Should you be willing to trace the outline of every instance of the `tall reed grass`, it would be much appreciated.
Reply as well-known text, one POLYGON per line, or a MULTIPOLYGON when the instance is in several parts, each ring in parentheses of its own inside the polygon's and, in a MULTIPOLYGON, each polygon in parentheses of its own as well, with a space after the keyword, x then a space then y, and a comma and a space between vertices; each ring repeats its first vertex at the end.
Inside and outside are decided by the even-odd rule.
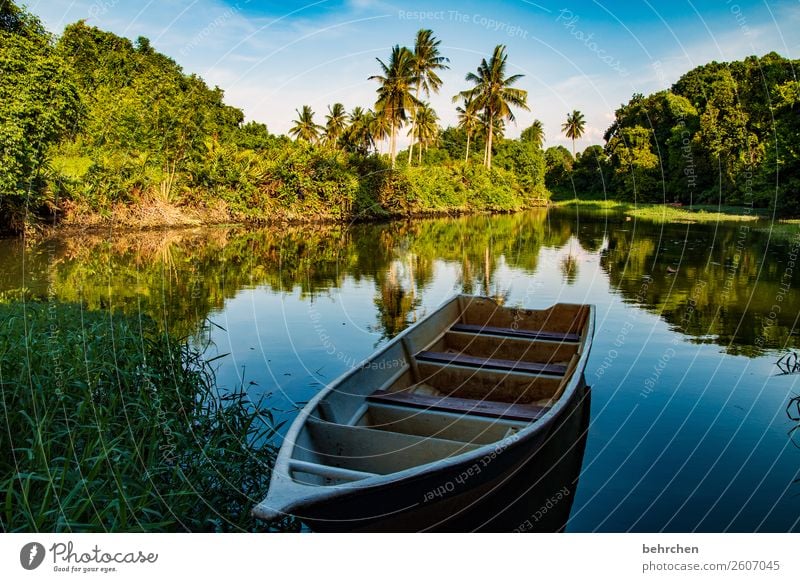
MULTIPOLYGON (((87 532, 246 531, 258 528, 249 512, 253 504, 264 498, 276 450, 270 442, 275 433, 270 414, 249 400, 241 387, 221 394, 210 367, 186 342, 167 337, 148 317, 129 318, 111 312, 87 311, 74 304, 20 302, 0 305, 0 527, 5 531, 87 532)), ((295 529, 289 521, 276 525, 282 529, 295 529)))

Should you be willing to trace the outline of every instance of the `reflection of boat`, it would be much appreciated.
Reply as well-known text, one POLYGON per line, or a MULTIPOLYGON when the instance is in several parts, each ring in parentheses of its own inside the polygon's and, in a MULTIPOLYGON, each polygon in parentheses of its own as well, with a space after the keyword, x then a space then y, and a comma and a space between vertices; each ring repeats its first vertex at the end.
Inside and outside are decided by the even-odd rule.
POLYGON ((461 510, 457 515, 450 516, 433 528, 438 531, 533 532, 559 532, 565 530, 576 494, 579 475, 582 466, 590 418, 590 389, 586 387, 584 396, 576 399, 572 410, 564 414, 546 440, 540 447, 532 451, 528 459, 488 493, 461 510))
POLYGON ((432 527, 486 496, 512 476, 531 469, 530 459, 574 411, 585 390, 583 372, 589 352, 594 328, 593 306, 558 304, 544 311, 503 308, 489 298, 456 296, 414 326, 403 332, 363 363, 325 388, 301 411, 288 432, 277 458, 267 498, 254 509, 255 516, 269 521, 286 513, 295 515, 315 530, 352 530, 367 529, 416 530, 432 527))

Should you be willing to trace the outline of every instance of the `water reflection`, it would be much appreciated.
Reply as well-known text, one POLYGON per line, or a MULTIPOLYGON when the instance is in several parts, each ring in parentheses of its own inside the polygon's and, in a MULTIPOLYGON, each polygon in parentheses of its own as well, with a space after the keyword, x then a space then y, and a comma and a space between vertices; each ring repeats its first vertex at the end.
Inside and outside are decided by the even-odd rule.
POLYGON ((575 211, 555 210, 489 217, 479 216, 400 223, 251 230, 234 227, 193 230, 105 235, 68 235, 24 247, 19 240, 0 241, 0 297, 51 296, 63 301, 82 301, 90 308, 114 308, 147 312, 179 335, 192 336, 206 318, 242 290, 263 287, 279 293, 297 290, 301 297, 310 298, 341 288, 345 281, 374 285, 375 324, 381 340, 392 337, 419 318, 424 291, 434 284, 436 264, 447 264, 455 270, 454 291, 504 297, 509 292, 501 274, 511 269, 535 278, 545 248, 559 251, 558 267, 564 284, 574 286, 588 257, 599 255, 601 267, 612 287, 627 301, 656 314, 697 343, 717 343, 730 353, 756 356, 767 350, 799 345, 795 325, 800 308, 800 294, 787 292, 797 286, 800 271, 786 268, 787 245, 767 241, 766 237, 747 227, 713 225, 657 224, 577 215, 575 211))
MULTIPOLYGON (((800 375, 776 375, 776 359, 798 345, 799 270, 790 268, 791 243, 771 241, 751 226, 659 224, 557 209, 510 215, 465 217, 394 223, 255 229, 234 227, 128 234, 67 235, 27 245, 18 240, 0 240, 0 301, 28 297, 80 302, 92 309, 115 309, 150 315, 172 333, 194 338, 203 328, 210 329, 209 355, 230 354, 217 361, 220 386, 246 385, 255 403, 262 397, 275 412, 276 422, 291 421, 297 409, 327 383, 456 292, 486 294, 537 308, 558 301, 596 304, 598 328, 585 376, 593 388, 590 427, 577 490, 560 508, 569 511, 567 531, 783 531, 800 529, 797 483, 800 453, 787 434, 796 423, 787 416, 787 405, 800 391, 800 375)), ((510 507, 506 521, 486 525, 491 529, 517 529, 540 505, 510 507)), ((551 496, 561 488, 548 485, 542 493, 551 496)))

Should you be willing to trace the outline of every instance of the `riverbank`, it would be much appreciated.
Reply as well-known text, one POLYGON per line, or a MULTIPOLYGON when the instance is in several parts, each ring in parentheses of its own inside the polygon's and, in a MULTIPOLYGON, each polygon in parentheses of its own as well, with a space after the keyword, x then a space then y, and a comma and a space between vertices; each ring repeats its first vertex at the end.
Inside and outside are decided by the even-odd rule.
POLYGON ((733 206, 713 206, 709 205, 677 206, 662 204, 640 204, 610 200, 585 200, 578 199, 553 202, 553 206, 565 208, 571 207, 591 212, 622 214, 629 217, 658 223, 677 222, 705 223, 722 222, 747 222, 770 218, 767 210, 733 206))
MULTIPOLYGON (((71 204, 65 206, 63 216, 57 223, 39 224, 36 230, 50 234, 78 231, 87 232, 111 229, 122 231, 136 231, 228 225, 232 224, 262 226, 332 224, 473 215, 513 213, 539 207, 574 208, 583 212, 623 216, 658 223, 671 223, 763 222, 771 219, 767 209, 753 209, 744 207, 699 205, 684 207, 656 204, 636 204, 611 200, 575 200, 552 202, 545 197, 524 199, 511 193, 506 204, 470 203, 466 196, 461 204, 446 203, 429 195, 423 204, 407 204, 393 212, 377 207, 353 214, 304 208, 295 209, 275 206, 258 214, 238 212, 221 200, 210 206, 193 207, 154 200, 147 200, 129 204, 119 204, 104 212, 96 212, 71 204)), ((775 238, 793 238, 800 230, 800 219, 782 219, 771 221, 766 225, 752 225, 755 230, 772 233, 775 238)))
POLYGON ((548 206, 548 192, 543 189, 525 190, 513 172, 499 168, 486 169, 482 166, 458 162, 440 166, 356 173, 340 183, 310 180, 310 176, 302 176, 296 167, 291 177, 265 177, 244 196, 240 190, 230 188, 211 191, 201 188, 184 191, 180 197, 165 199, 151 195, 132 196, 124 202, 106 202, 98 207, 68 198, 59 204, 55 220, 28 220, 27 233, 116 229, 123 230, 141 230, 209 226, 224 224, 279 225, 327 224, 517 212, 531 208, 548 206), (288 197, 276 194, 301 178, 305 186, 288 197), (338 190, 338 196, 331 195, 332 190, 338 190))

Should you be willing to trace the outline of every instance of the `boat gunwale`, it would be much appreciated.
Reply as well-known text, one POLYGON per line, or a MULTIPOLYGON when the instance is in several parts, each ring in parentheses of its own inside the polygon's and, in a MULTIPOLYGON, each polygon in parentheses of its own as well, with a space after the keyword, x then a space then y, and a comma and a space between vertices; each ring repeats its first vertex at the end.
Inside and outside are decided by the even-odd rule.
MULTIPOLYGON (((286 434, 275 461, 267 496, 253 508, 252 515, 269 522, 295 513, 298 509, 341 497, 360 493, 366 490, 388 487, 403 482, 411 482, 423 477, 434 464, 439 472, 458 465, 477 462, 488 453, 501 447, 505 450, 518 447, 549 427, 563 411, 574 396, 581 382, 593 339, 595 320, 595 308, 594 304, 554 303, 548 308, 527 311, 543 311, 559 305, 587 307, 588 311, 578 344, 581 354, 560 396, 547 412, 511 437, 505 437, 472 450, 391 473, 333 485, 314 485, 299 483, 291 477, 291 464, 298 436, 318 404, 342 383, 366 369, 371 363, 397 344, 401 343, 421 325, 454 302, 458 302, 463 298, 473 299, 479 298, 497 303, 494 299, 475 295, 457 294, 442 303, 412 326, 405 329, 379 350, 371 354, 350 370, 346 371, 329 384, 310 400, 298 414, 286 434)), ((464 312, 459 302, 459 313, 464 312)))

